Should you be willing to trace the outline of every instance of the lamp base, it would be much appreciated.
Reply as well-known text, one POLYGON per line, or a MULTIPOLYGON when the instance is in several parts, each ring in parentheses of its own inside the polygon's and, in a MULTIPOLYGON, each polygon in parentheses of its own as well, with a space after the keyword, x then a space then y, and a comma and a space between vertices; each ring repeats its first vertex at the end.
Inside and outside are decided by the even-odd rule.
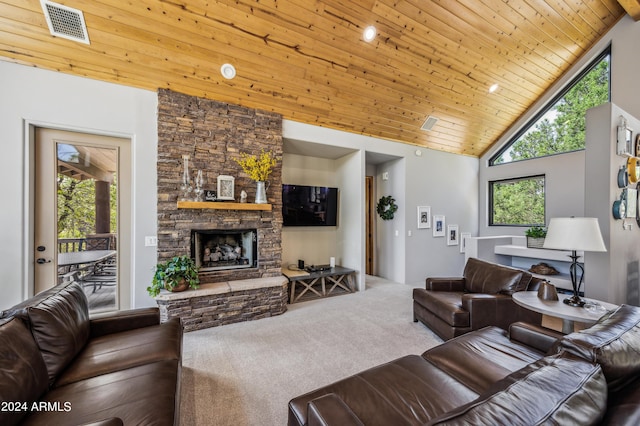
POLYGON ((585 305, 585 301, 580 298, 579 296, 575 295, 573 297, 567 298, 563 300, 564 303, 570 306, 578 307, 582 307, 585 305))

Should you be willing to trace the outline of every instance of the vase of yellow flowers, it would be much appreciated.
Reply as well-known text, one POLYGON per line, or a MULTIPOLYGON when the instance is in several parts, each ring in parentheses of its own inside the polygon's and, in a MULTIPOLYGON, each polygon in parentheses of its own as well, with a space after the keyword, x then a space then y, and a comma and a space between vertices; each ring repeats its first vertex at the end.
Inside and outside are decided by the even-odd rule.
POLYGON ((271 151, 265 151, 263 148, 259 156, 242 153, 240 159, 236 160, 243 170, 252 180, 256 181, 257 185, 255 203, 260 204, 267 203, 266 191, 267 187, 267 180, 276 164, 276 159, 271 151))

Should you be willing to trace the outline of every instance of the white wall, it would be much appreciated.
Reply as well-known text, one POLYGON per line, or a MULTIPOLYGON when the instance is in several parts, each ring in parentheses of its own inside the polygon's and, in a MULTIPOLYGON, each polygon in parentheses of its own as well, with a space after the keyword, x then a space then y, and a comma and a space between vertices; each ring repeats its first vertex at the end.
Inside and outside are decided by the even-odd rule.
MULTIPOLYGON (((383 251, 385 255, 378 254, 376 265, 379 275, 404 283, 422 283, 426 277, 459 275, 464 267, 464 255, 459 252, 459 246, 447 246, 445 238, 433 238, 431 230, 417 229, 417 205, 430 205, 433 213, 446 215, 448 224, 458 224, 461 232, 469 232, 477 236, 478 159, 421 148, 422 156, 415 155, 415 146, 284 120, 283 125, 283 137, 299 141, 346 147, 359 151, 364 158, 366 152, 383 154, 400 158, 400 160, 386 163, 375 168, 376 196, 393 195, 400 207, 393 220, 384 223, 377 215, 377 252, 383 251), (389 171, 390 180, 382 187, 381 175, 382 171, 389 171), (409 238, 408 230, 413 234, 409 238)), ((365 171, 371 172, 371 168, 355 157, 348 167, 355 167, 358 179, 350 179, 347 185, 364 188, 365 171)), ((361 211, 361 223, 357 225, 362 235, 358 240, 364 246, 364 210, 361 211)), ((364 206, 364 190, 362 189, 361 201, 364 206)))
POLYGON ((336 173, 341 191, 339 211, 339 221, 340 225, 337 230, 337 263, 345 267, 358 271, 356 278, 360 291, 365 289, 365 257, 366 253, 365 244, 365 198, 365 181, 362 172, 365 165, 364 160, 365 156, 363 151, 357 151, 351 154, 346 155, 336 160, 336 173))
POLYGON ((0 179, 3 183, 3 207, 0 211, 0 274, 3 278, 0 282, 0 310, 23 300, 32 292, 32 264, 33 260, 32 235, 29 221, 32 197, 26 178, 30 154, 26 130, 29 123, 47 127, 52 127, 131 138, 133 163, 132 186, 133 232, 130 236, 132 245, 131 299, 133 306, 151 306, 155 304, 145 290, 151 279, 153 266, 157 261, 154 247, 144 247, 144 236, 156 234, 156 162, 157 128, 156 122, 157 98, 155 93, 0 61, 0 137, 4 162, 0 172, 0 179))
MULTIPOLYGON (((598 218, 607 250, 606 253, 585 252, 585 296, 618 304, 623 303, 639 304, 638 295, 639 287, 638 266, 640 262, 640 230, 634 217, 623 221, 614 219, 612 213, 612 203, 620 197, 621 191, 617 184, 617 174, 619 167, 626 164, 626 158, 616 154, 617 127, 620 123, 620 115, 624 116, 635 137, 640 131, 640 120, 613 104, 609 103, 587 111, 586 162, 587 175, 584 183, 588 189, 586 197, 585 216, 598 218)), ((633 183, 629 188, 637 188, 633 183)))
POLYGON ((406 232, 408 206, 406 200, 406 162, 404 157, 378 165, 376 177, 376 194, 375 199, 376 203, 382 196, 392 196, 399 209, 395 212, 393 220, 382 220, 376 212, 376 238, 375 243, 376 275, 397 282, 406 282, 406 245, 410 239, 405 238, 406 232), (388 181, 382 178, 383 174, 388 177, 388 181))

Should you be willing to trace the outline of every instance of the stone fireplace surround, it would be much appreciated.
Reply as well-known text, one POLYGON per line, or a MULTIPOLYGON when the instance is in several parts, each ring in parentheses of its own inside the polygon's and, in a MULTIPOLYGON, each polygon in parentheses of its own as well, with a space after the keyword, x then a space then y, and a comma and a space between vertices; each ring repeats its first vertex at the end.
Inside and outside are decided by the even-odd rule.
POLYGON ((200 277, 202 284, 234 280, 281 276, 282 189, 282 117, 277 114, 200 98, 161 89, 158 94, 158 259, 162 261, 177 255, 191 255, 191 230, 227 230, 256 229, 258 242, 257 267, 232 270, 204 271, 200 277), (182 172, 182 155, 190 155, 190 172, 193 176, 198 168, 203 170, 206 189, 215 189, 218 175, 230 175, 235 177, 235 192, 237 199, 242 190, 247 191, 249 203, 255 199, 256 185, 234 160, 240 158, 241 153, 259 155, 262 149, 272 151, 278 160, 270 179, 267 200, 272 206, 271 211, 238 210, 177 209, 182 172))
POLYGON ((166 294, 156 298, 165 311, 164 319, 178 315, 191 330, 280 314, 286 310, 287 290, 286 278, 282 282, 281 267, 282 199, 282 117, 278 114, 238 106, 159 89, 158 94, 158 159, 157 168, 158 206, 158 262, 179 255, 191 255, 191 231, 198 230, 208 231, 217 229, 228 231, 255 229, 257 236, 257 263, 246 268, 203 270, 199 273, 202 290, 190 290, 167 298, 166 294), (274 153, 278 161, 271 175, 267 198, 272 210, 200 209, 178 209, 177 204, 183 168, 182 155, 190 155, 189 167, 192 179, 198 169, 204 170, 204 189, 216 189, 217 175, 230 175, 235 177, 235 193, 238 200, 241 190, 247 191, 249 203, 255 199, 256 185, 241 169, 235 161, 244 153, 259 155, 263 149, 274 153))

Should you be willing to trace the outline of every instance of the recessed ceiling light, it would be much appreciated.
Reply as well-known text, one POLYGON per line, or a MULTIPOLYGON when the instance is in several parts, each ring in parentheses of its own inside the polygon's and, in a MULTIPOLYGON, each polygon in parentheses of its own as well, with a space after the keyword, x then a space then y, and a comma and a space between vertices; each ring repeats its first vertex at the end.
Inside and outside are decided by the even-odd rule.
POLYGON ((377 32, 377 31, 375 27, 373 26, 369 26, 364 29, 363 35, 363 39, 367 42, 373 41, 376 36, 377 32))
POLYGON ((233 65, 226 63, 221 66, 220 70, 223 77, 227 79, 233 79, 236 75, 236 70, 233 65))
POLYGON ((489 93, 494 93, 499 87, 500 86, 496 83, 497 84, 493 84, 489 89, 489 93))

